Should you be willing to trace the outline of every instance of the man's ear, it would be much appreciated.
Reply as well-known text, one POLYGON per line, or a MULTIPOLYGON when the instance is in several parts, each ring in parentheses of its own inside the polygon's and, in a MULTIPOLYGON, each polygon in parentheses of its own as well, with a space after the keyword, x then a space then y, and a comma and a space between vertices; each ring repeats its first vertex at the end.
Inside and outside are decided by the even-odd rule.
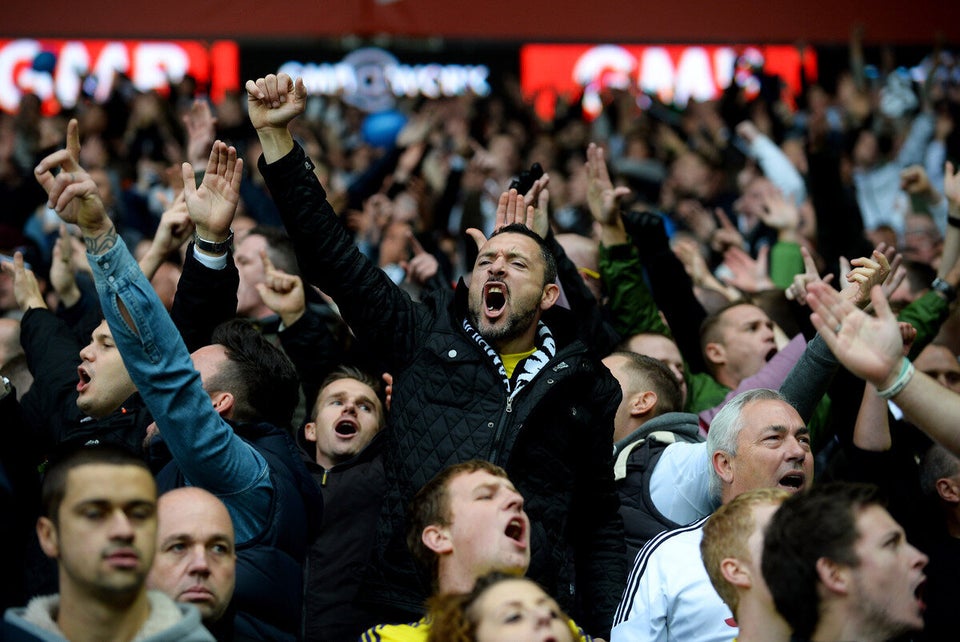
POLYGON ((559 297, 560 289, 559 291, 559 286, 554 283, 550 283, 545 286, 542 295, 540 305, 540 310, 547 310, 555 304, 559 297))
POLYGON ((36 530, 39 542, 42 549, 46 556, 56 560, 59 556, 59 546, 57 529, 51 520, 46 517, 39 517, 36 526, 36 530))
POLYGON ((421 539, 426 547, 438 555, 453 553, 453 545, 446 528, 436 525, 429 525, 422 532, 421 539))
POLYGON ((221 391, 212 394, 211 399, 214 407, 220 416, 227 419, 231 418, 233 408, 235 404, 235 399, 232 393, 221 391))
POLYGON ((649 390, 640 393, 634 398, 634 402, 631 405, 631 416, 641 416, 651 412, 655 409, 658 401, 658 395, 653 390, 649 390))
POLYGON ((748 589, 752 587, 752 578, 750 572, 740 561, 735 558, 724 558, 720 564, 720 571, 725 580, 732 585, 739 588, 748 589))
POLYGON ((709 342, 704 347, 704 357, 711 363, 717 365, 722 365, 726 363, 726 354, 725 347, 721 344, 717 342, 709 342))
POLYGON ((816 570, 820 581, 826 589, 835 594, 844 595, 848 594, 850 583, 849 568, 825 557, 820 557, 816 563, 816 570))
POLYGON ((304 438, 308 441, 315 442, 317 441, 316 424, 315 422, 309 422, 304 425, 304 438))
POLYGON ((938 494, 943 501, 955 504, 960 502, 960 489, 955 478, 951 477, 937 479, 936 486, 938 494))
POLYGON ((732 483, 734 475, 733 468, 733 459, 729 454, 724 451, 716 451, 712 457, 712 463, 715 471, 722 481, 727 484, 732 483))

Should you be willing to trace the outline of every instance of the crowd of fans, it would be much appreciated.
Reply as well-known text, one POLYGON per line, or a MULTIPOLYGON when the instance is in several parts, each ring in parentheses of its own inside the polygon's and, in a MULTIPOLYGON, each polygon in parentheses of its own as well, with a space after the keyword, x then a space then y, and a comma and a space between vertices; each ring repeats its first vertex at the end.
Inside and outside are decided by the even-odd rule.
POLYGON ((8 610, 0 639, 435 640, 950 640, 956 635, 950 608, 960 590, 960 434, 950 421, 960 393, 960 330, 954 310, 960 278, 960 75, 952 56, 938 49, 924 60, 922 80, 887 61, 869 73, 855 36, 849 66, 829 87, 808 83, 796 98, 766 75, 759 93, 734 83, 718 100, 672 108, 633 90, 605 89, 600 116, 589 120, 576 104, 559 101, 553 121, 542 121, 509 83, 491 96, 417 100, 401 106, 405 122, 388 143, 371 138, 363 112, 336 98, 308 96, 299 80, 269 74, 211 106, 188 77, 163 96, 118 84, 108 100, 45 118, 35 96, 25 95, 16 114, 0 114, 0 414, 6 439, 0 453, 3 604, 8 610))

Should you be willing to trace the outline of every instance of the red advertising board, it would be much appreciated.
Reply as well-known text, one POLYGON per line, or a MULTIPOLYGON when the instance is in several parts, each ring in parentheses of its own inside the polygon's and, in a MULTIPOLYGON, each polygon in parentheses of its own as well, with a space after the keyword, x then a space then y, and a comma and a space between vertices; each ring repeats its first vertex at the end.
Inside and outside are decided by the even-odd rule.
POLYGON ((740 82, 750 91, 750 65, 761 65, 765 73, 780 76, 792 94, 800 92, 802 68, 810 81, 816 79, 816 56, 810 47, 803 50, 790 46, 727 45, 720 46, 698 45, 622 45, 530 44, 522 47, 520 60, 521 88, 527 98, 535 100, 538 113, 545 118, 552 117, 553 103, 556 96, 578 97, 582 94, 586 113, 595 113, 599 94, 606 87, 629 88, 658 96, 662 101, 683 106, 691 99, 700 101, 716 99, 731 82, 740 82))
POLYGON ((102 101, 108 97, 118 75, 126 75, 138 90, 167 92, 171 83, 179 82, 186 74, 194 77, 200 86, 208 87, 212 100, 219 101, 226 91, 239 89, 239 55, 237 43, 230 41, 219 41, 211 44, 189 40, 156 41, 138 40, 84 40, 21 39, 17 40, 0 40, 0 109, 11 112, 17 109, 22 95, 28 91, 41 98, 44 114, 55 114, 63 108, 72 108, 84 93, 102 101))

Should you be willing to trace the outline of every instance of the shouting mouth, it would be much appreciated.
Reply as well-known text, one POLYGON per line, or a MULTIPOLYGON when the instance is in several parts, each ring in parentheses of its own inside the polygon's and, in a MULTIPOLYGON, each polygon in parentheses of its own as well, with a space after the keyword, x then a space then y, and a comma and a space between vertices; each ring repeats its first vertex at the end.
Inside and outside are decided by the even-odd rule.
POLYGON ((489 282, 484 286, 483 295, 484 311, 487 318, 493 319, 501 316, 505 308, 506 302, 506 286, 498 282, 489 282))
POLYGON ((347 420, 342 420, 335 425, 334 430, 339 437, 348 438, 355 436, 358 432, 358 426, 354 422, 347 420))
POLYGON ((526 528, 525 521, 519 516, 511 519, 508 523, 505 529, 504 534, 513 541, 522 546, 526 546, 525 536, 526 528))
POLYGON ((791 471, 780 478, 778 484, 780 487, 792 492, 799 492, 804 487, 805 479, 805 474, 801 471, 791 471))
POLYGON ((90 383, 92 378, 83 366, 79 366, 77 370, 78 372, 78 381, 76 389, 78 393, 83 393, 90 383))

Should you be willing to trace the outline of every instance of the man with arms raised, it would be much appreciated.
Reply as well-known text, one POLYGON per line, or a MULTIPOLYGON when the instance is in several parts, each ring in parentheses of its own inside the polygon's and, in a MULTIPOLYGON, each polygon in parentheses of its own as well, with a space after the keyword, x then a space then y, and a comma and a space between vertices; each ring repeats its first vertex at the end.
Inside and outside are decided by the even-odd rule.
POLYGON ((34 598, 26 608, 7 610, 1 637, 5 640, 69 640, 73 642, 131 641, 213 641, 212 636, 201 626, 199 614, 193 607, 177 605, 162 593, 146 590, 145 580, 155 554, 157 524, 155 482, 144 461, 114 446, 91 446, 74 451, 49 466, 42 490, 43 516, 37 521, 37 534, 44 553, 58 562, 60 594, 34 598))
MULTIPOLYGON (((557 299, 555 248, 529 227, 546 230, 543 207, 528 207, 514 190, 501 196, 498 211, 499 230, 488 240, 475 236, 481 244, 469 287, 461 282, 455 294, 437 290, 416 304, 358 251, 329 204, 307 157, 288 131, 287 124, 305 109, 306 91, 302 83, 282 74, 247 82, 249 114, 265 151, 259 166, 293 241, 304 277, 334 299, 359 341, 386 361, 385 369, 395 375, 384 459, 387 489, 370 576, 360 595, 377 620, 408 621, 420 615, 425 595, 403 541, 405 519, 402 510, 419 488, 448 464, 481 457, 506 468, 525 499, 532 525, 533 551, 529 573, 594 632, 606 635, 624 575, 623 534, 612 473, 611 448, 613 413, 619 400, 619 388, 589 350, 577 319, 553 306, 557 299)), ((580 278, 574 287, 585 289, 580 278)))
MULTIPOLYGON (((173 460, 158 473, 158 485, 165 489, 189 485, 202 487, 219 496, 230 511, 236 533, 238 557, 235 605, 251 626, 247 636, 272 640, 296 638, 302 601, 302 563, 315 528, 321 501, 316 486, 299 459, 288 429, 298 396, 296 371, 286 356, 245 322, 237 320, 219 325, 207 345, 189 353, 170 317, 103 210, 95 185, 78 164, 79 135, 75 119, 68 126, 67 147, 43 159, 35 171, 61 218, 80 227, 94 275, 102 309, 131 378, 155 420, 173 460)), ((225 264, 225 243, 237 204, 242 163, 235 150, 218 141, 213 148, 201 188, 196 188, 191 165, 183 164, 187 205, 208 251, 219 251, 225 264)))

